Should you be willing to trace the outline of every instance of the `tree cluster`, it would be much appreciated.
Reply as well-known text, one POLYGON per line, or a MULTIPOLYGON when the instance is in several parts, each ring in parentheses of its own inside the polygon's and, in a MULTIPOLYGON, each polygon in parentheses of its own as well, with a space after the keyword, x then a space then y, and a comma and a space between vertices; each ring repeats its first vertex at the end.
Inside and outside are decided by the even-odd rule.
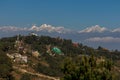
POLYGON ((114 77, 112 73, 112 65, 113 65, 111 61, 107 60, 96 60, 98 59, 93 56, 93 55, 91 56, 81 56, 75 60, 74 60, 71 58, 67 58, 63 61, 65 61, 63 64, 61 69, 64 74, 64 77, 60 80, 114 80, 114 77))
POLYGON ((11 74, 12 70, 13 72, 11 60, 3 53, 0 53, 0 78, 6 80, 14 80, 13 76, 11 74))

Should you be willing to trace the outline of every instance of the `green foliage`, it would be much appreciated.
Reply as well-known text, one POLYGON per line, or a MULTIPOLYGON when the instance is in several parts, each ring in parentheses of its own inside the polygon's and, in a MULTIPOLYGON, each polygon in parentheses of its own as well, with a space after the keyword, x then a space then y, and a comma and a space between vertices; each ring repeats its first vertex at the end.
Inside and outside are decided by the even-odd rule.
POLYGON ((85 56, 81 55, 80 57, 75 60, 74 60, 71 58, 69 58, 65 59, 65 61, 61 69, 64 74, 64 78, 63 76, 62 80, 114 80, 112 72, 111 73, 112 64, 111 62, 106 60, 104 61, 102 61, 102 60, 98 62, 97 57, 96 59, 93 55, 91 56, 85 56))
POLYGON ((0 78, 3 78, 9 80, 14 80, 11 74, 12 70, 12 65, 11 61, 4 53, 0 53, 0 78))
MULTIPOLYGON (((95 79, 101 80, 105 80, 112 79, 111 73, 113 64, 109 60, 109 59, 114 61, 114 63, 118 60, 120 60, 120 53, 118 50, 112 51, 106 50, 103 48, 99 46, 98 49, 94 49, 90 47, 86 46, 83 45, 78 43, 75 47, 72 41, 73 40, 66 39, 62 39, 58 37, 57 38, 53 38, 48 36, 19 36, 20 40, 21 40, 30 47, 30 49, 39 51, 41 55, 38 60, 34 68, 37 72, 43 73, 47 75, 54 76, 63 76, 62 72, 60 70, 60 66, 63 61, 64 63, 64 65, 62 65, 62 70, 65 75, 63 78, 65 80, 97 80, 95 79), (46 54, 47 48, 46 50, 46 45, 51 45, 51 49, 54 47, 58 47, 64 54, 64 56, 60 56, 56 54, 54 57, 49 55, 50 54, 46 54), (99 65, 97 61, 96 63, 98 57, 101 57, 99 56, 103 56, 108 59, 104 61, 106 62, 100 62, 99 65), (41 64, 39 60, 44 60, 50 66, 48 67, 47 67, 41 64), (89 55, 87 56, 81 56, 80 57, 81 53, 83 55, 89 55), (72 58, 68 58, 64 60, 65 57, 70 57, 72 58), (90 56, 92 54, 94 54, 94 56, 90 56), (76 56, 79 56, 79 58, 76 58, 76 56)), ((17 36, 13 37, 5 38, 0 39, 0 52, 9 53, 15 52, 15 48, 14 47, 15 41, 17 38, 17 36)), ((12 63, 5 55, 3 56, 4 55, 0 56, 0 75, 5 77, 9 76, 9 74, 11 71, 12 63)), ((32 53, 28 53, 25 55, 30 56, 31 59, 32 57, 30 54, 32 53)), ((116 64, 117 66, 119 65, 117 64, 116 64)), ((32 62, 31 65, 33 64, 32 62)), ((27 76, 26 74, 25 76, 27 76)))
POLYGON ((20 79, 21 80, 36 80, 36 78, 39 78, 35 75, 33 75, 26 73, 22 74, 22 75, 20 79))
POLYGON ((60 69, 60 65, 62 61, 61 59, 64 58, 60 56, 54 57, 53 57, 47 54, 45 54, 41 57, 44 57, 44 61, 46 61, 46 62, 49 66, 42 65, 41 63, 38 63, 34 68, 37 72, 47 74, 45 75, 54 76, 59 76, 59 78, 62 74, 61 70, 60 69))
POLYGON ((24 73, 20 79, 21 80, 32 80, 31 77, 32 79, 32 75, 25 73, 25 75, 24 73))

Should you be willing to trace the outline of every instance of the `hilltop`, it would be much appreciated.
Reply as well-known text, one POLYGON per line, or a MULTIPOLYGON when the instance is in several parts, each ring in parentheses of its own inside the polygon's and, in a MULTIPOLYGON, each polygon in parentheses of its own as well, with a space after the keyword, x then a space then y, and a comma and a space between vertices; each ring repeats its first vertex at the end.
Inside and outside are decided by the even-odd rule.
MULTIPOLYGON (((72 64, 75 62, 73 61, 84 60, 86 57, 88 61, 91 58, 94 60, 92 61, 96 60, 95 63, 99 62, 100 63, 105 60, 108 61, 108 62, 105 63, 108 64, 109 60, 111 62, 115 65, 111 67, 113 69, 109 71, 116 72, 116 76, 120 74, 120 63, 119 65, 120 57, 120 52, 116 50, 114 51, 109 51, 108 49, 100 47, 100 46, 96 49, 86 46, 81 43, 76 43, 69 39, 63 39, 59 37, 40 36, 35 35, 31 34, 33 35, 24 36, 18 35, 18 36, 2 38, 0 40, 0 62, 2 66, 0 69, 2 70, 3 67, 2 75, 1 73, 0 75, 1 79, 8 78, 12 79, 15 78, 15 80, 30 80, 28 79, 35 80, 40 80, 38 79, 47 80, 58 80, 62 77, 64 77, 64 72, 63 74, 62 69, 65 62, 66 64, 66 58, 71 58, 70 61, 72 58, 73 63, 70 64, 72 64), (94 58, 92 58, 92 54, 93 56, 94 54, 94 58), (5 66, 2 65, 4 64, 5 66)), ((85 61, 84 63, 86 64, 85 61)), ((93 67, 88 67, 91 68, 93 67)), ((87 65, 89 65, 88 63, 87 65)), ((75 65, 74 67, 76 67, 75 65)), ((69 60, 68 61, 69 63, 69 60)), ((75 63, 76 65, 76 62, 75 63)))

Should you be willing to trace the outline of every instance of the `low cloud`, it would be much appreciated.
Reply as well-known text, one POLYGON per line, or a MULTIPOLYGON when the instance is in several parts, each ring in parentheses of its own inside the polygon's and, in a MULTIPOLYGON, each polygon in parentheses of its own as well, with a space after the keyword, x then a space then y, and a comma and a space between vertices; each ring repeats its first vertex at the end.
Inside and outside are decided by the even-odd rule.
POLYGON ((92 38, 86 39, 86 41, 93 42, 120 42, 120 38, 118 37, 94 37, 92 38))
POLYGON ((6 31, 4 32, 9 31, 24 31, 29 29, 27 28, 23 28, 12 26, 2 26, 1 28, 0 26, 0 31, 6 31))

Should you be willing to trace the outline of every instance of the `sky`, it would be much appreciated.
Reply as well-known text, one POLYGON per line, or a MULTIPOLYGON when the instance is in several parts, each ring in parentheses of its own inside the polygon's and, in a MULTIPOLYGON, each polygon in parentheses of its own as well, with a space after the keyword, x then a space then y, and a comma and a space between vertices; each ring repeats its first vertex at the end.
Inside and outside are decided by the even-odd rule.
POLYGON ((8 26, 27 27, 31 27, 31 25, 35 24, 39 26, 43 24, 48 24, 56 26, 63 26, 66 28, 68 28, 76 30, 84 29, 84 28, 96 25, 98 25, 109 28, 111 29, 120 27, 120 0, 0 0, 0 26, 8 26))

